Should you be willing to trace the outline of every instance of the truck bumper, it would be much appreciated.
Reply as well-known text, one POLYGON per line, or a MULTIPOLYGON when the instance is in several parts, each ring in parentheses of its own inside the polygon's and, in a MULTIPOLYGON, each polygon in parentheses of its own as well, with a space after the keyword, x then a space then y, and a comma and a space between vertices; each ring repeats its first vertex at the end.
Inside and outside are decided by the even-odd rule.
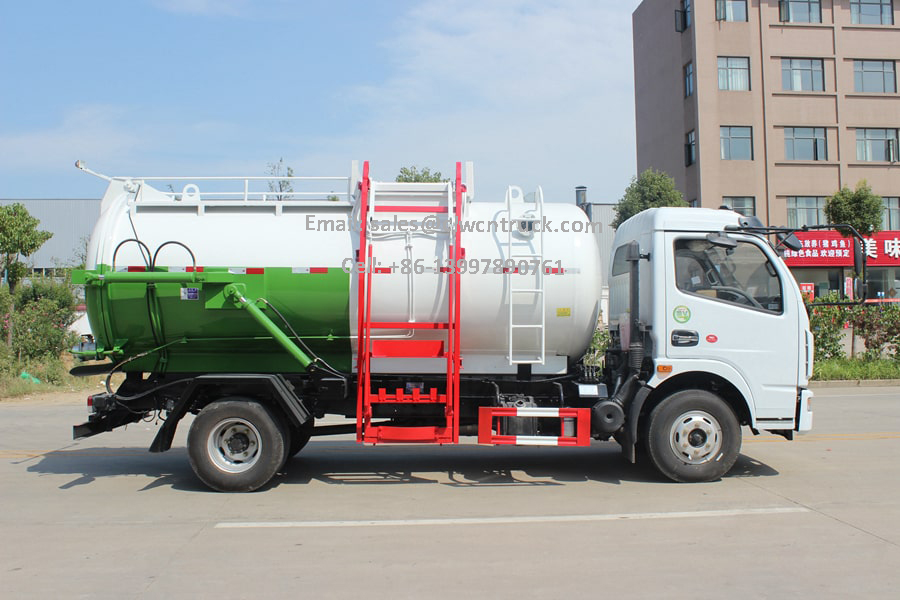
POLYGON ((796 425, 796 431, 801 432, 811 431, 813 422, 813 413, 810 407, 813 392, 807 389, 800 389, 798 393, 797 412, 795 421, 796 425))

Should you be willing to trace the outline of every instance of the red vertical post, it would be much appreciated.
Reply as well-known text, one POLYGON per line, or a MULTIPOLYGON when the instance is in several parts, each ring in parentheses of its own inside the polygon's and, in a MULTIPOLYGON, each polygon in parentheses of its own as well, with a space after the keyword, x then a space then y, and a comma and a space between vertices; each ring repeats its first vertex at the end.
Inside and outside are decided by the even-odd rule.
POLYGON ((369 250, 367 240, 368 199, 370 190, 369 173, 369 162, 365 160, 360 185, 360 221, 361 225, 359 246, 355 264, 358 272, 358 296, 357 307, 358 317, 357 340, 358 349, 357 360, 357 441, 361 443, 363 435, 363 413, 367 389, 365 385, 368 369, 368 359, 366 354, 368 342, 365 332, 364 318, 366 313, 365 309, 367 290, 365 274, 368 269, 368 262, 366 257, 369 250), (366 265, 365 269, 359 269, 361 263, 366 265))
MULTIPOLYGON (((461 357, 460 338, 460 285, 461 281, 458 268, 452 271, 455 284, 452 288, 452 299, 451 304, 453 312, 449 334, 453 338, 452 345, 453 350, 452 354, 453 368, 451 372, 452 380, 453 395, 450 400, 453 406, 453 421, 452 434, 454 443, 459 443, 460 393, 459 387, 460 383, 461 357)), ((454 267, 457 267, 462 254, 461 247, 461 222, 463 211, 463 197, 464 187, 462 183, 462 167, 461 162, 456 162, 456 186, 454 196, 454 204, 456 225, 454 229, 453 252, 454 267)))

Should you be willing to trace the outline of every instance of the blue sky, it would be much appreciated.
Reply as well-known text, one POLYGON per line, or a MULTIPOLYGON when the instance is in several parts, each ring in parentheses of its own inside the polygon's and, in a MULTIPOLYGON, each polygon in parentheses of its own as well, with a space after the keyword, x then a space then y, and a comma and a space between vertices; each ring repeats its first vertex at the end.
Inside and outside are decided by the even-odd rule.
POLYGON ((75 171, 74 160, 83 159, 95 170, 112 175, 264 175, 267 164, 282 158, 299 175, 346 175, 352 159, 371 161, 374 179, 392 180, 402 166, 417 165, 450 174, 456 160, 474 160, 477 200, 502 200, 506 185, 543 186, 546 199, 571 201, 575 185, 588 185, 590 200, 616 202, 635 173, 631 33, 631 13, 640 0, 396 0, 381 2, 358 0, 99 0, 30 2, 4 0, 0 2, 0 198, 99 197, 104 182, 75 171))

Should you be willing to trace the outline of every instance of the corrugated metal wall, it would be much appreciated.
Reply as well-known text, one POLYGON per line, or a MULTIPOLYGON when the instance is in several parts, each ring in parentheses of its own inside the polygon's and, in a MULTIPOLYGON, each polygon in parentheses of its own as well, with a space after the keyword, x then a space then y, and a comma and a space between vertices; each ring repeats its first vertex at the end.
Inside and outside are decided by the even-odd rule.
POLYGON ((79 250, 84 244, 84 240, 89 237, 99 217, 101 199, 0 199, 0 205, 19 203, 23 204, 31 215, 40 221, 39 229, 52 232, 53 236, 35 253, 26 259, 26 264, 35 268, 49 268, 63 266, 70 266, 78 262, 77 255, 84 250, 79 250))

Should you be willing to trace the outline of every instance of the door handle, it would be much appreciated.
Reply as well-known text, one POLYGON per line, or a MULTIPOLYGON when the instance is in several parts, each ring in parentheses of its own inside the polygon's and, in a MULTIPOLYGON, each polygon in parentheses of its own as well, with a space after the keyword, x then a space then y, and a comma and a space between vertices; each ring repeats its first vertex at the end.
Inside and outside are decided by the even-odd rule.
POLYGON ((673 330, 671 336, 671 343, 673 346, 680 347, 697 346, 699 343, 699 335, 697 331, 683 330, 673 330))

